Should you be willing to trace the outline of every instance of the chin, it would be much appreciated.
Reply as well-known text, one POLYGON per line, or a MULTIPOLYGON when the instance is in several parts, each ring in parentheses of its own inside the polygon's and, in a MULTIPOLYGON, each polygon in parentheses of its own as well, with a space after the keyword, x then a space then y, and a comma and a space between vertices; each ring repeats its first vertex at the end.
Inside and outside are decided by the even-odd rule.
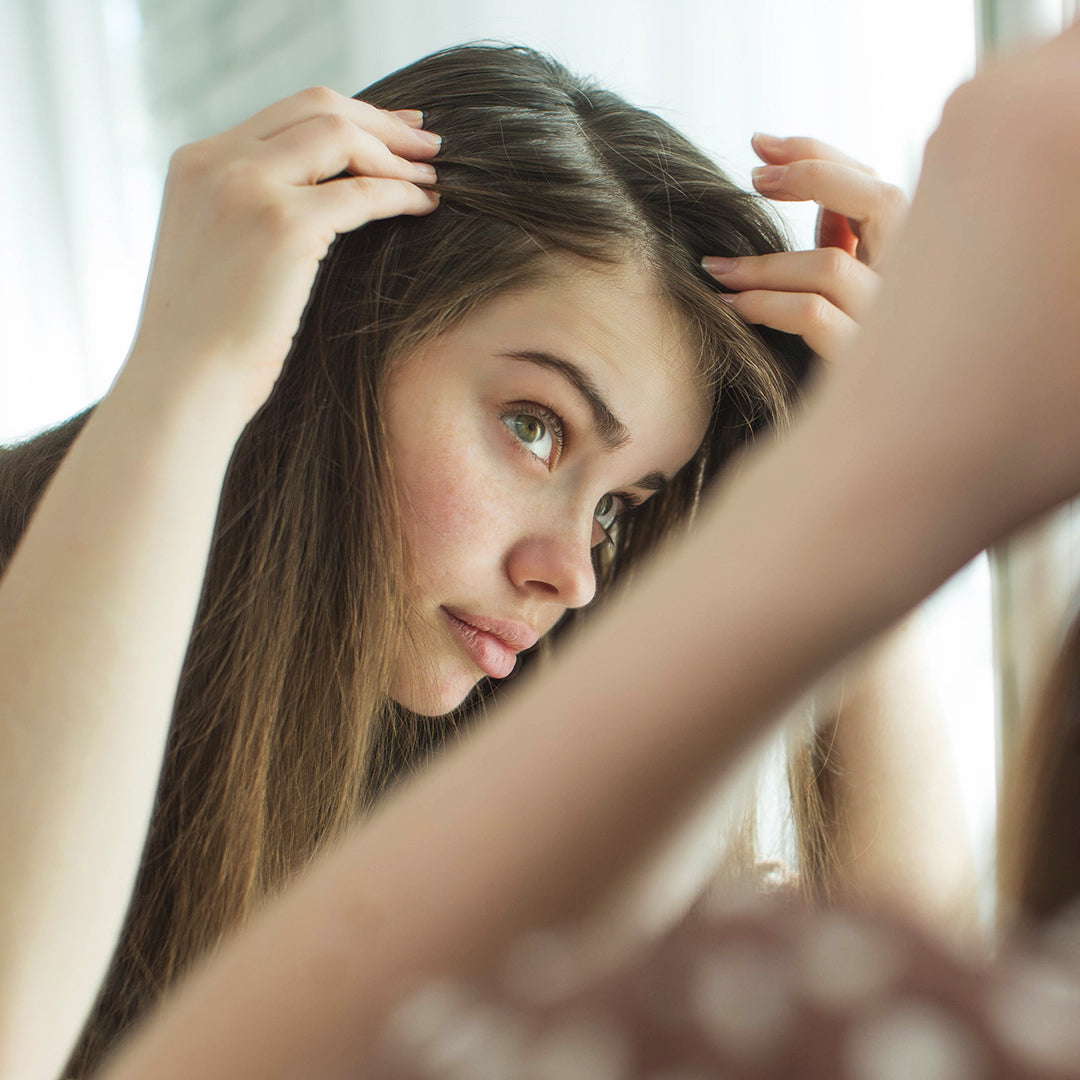
POLYGON ((479 677, 465 676, 455 672, 456 677, 443 673, 441 677, 425 683, 415 677, 397 680, 391 688, 389 695, 394 702, 417 715, 434 718, 446 716, 462 704, 479 681, 479 677))

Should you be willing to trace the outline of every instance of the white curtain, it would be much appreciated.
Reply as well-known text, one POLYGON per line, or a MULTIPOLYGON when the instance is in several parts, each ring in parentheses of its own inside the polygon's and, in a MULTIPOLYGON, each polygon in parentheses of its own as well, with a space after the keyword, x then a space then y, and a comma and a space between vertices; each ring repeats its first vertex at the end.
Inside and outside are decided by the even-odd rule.
POLYGON ((0 10, 0 97, 8 104, 0 113, 0 300, 4 341, 0 361, 0 442, 65 418, 105 390, 126 351, 137 314, 151 239, 158 190, 142 159, 145 132, 136 75, 137 16, 127 0, 5 0, 0 10))

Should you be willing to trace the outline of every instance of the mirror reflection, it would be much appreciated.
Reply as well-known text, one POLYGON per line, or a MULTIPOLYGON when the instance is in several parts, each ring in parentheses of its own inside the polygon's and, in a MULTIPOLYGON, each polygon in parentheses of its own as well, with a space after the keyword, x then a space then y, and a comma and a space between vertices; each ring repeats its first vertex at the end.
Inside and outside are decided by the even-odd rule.
MULTIPOLYGON (((48 1054, 22 1049, 38 1075, 89 1076, 193 972, 273 938, 275 902, 301 879, 340 897, 350 843, 366 873, 414 898, 439 872, 393 843, 418 822, 417 851, 439 851, 437 823, 475 828, 493 903, 517 889, 542 899, 541 868, 563 836, 567 898, 505 922, 518 979, 479 985, 493 1002, 553 979, 560 1016, 588 1015, 594 979, 670 930, 733 952, 684 1008, 711 1017, 694 1036, 755 1068, 765 1044, 797 1029, 739 1013, 740 986, 778 987, 748 950, 739 921, 789 904, 768 950, 795 949, 826 1007, 847 1014, 863 991, 907 986, 878 926, 838 920, 804 942, 794 912, 857 905, 988 957, 1014 919, 1056 915, 1074 890, 1061 875, 1071 835, 1066 797, 1072 664, 1060 659, 1077 556, 1067 513, 971 561, 972 546, 928 599, 885 560, 874 580, 909 602, 785 670, 802 625, 789 545, 829 504, 828 458, 767 531, 727 529, 723 491, 747 492, 758 447, 798 446, 804 415, 856 385, 879 295, 903 236, 927 141, 949 96, 1008 27, 964 0, 909 5, 904 16, 864 3, 554 5, 278 3, 267 0, 100 0, 79 6, 18 1, 5 8, 1 75, 22 107, 4 120, 7 356, 0 416, 5 611, 33 612, 10 633, 23 710, 51 717, 33 736, 9 735, 13 779, 3 812, 29 823, 8 842, 23 881, 10 909, 37 949, 36 975, 10 985, 30 1010, 64 957, 79 956, 47 1030, 48 1054), (727 575, 738 565, 781 610, 743 636, 691 561, 714 522, 727 575), (618 719, 703 740, 678 798, 647 769, 646 739, 617 738, 618 719), (522 798, 520 820, 500 820, 504 760, 518 727, 567 824, 522 798), (712 653, 773 685, 776 698, 704 690, 712 653), (609 805, 611 847, 567 841, 579 800, 594 828, 609 805), (849 967, 830 1000, 829 955, 880 959, 849 967)), ((512 1075, 522 1048, 497 1025, 461 1058, 443 1047, 475 989, 433 996, 407 975, 471 971, 492 943, 470 952, 466 921, 416 961, 373 948, 369 979, 385 962, 398 1056, 386 1075, 512 1075)), ((630 1075, 622 1034, 589 1029, 572 1057, 529 1066, 538 1075, 630 1075)), ((819 619, 852 565, 840 530, 821 569, 819 619)), ((285 953, 321 947, 277 925, 285 953)), ((746 501, 751 523, 773 488, 746 501)), ((328 1034, 313 1053, 346 1053, 328 1034)), ((446 885, 447 913, 468 891, 446 885)))

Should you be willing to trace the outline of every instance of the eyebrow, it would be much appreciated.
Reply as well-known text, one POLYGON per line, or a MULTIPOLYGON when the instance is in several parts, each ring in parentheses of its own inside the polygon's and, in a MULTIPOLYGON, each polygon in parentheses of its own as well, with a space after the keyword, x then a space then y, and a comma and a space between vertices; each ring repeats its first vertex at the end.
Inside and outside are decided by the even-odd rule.
MULTIPOLYGON (((500 355, 506 358, 530 363, 554 371, 565 379, 585 401, 593 417, 595 430, 607 452, 614 452, 627 444, 631 438, 630 430, 616 415, 592 379, 581 367, 569 360, 544 351, 522 350, 505 352, 500 355)), ((670 478, 660 471, 653 471, 635 482, 630 486, 656 492, 664 489, 670 478)))

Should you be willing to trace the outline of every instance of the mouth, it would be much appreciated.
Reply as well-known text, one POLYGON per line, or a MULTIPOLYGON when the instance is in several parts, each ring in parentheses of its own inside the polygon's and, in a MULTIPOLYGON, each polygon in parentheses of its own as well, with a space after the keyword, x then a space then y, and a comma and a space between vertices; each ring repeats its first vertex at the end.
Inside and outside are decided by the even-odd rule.
POLYGON ((489 677, 500 679, 507 677, 514 669, 518 652, 536 645, 539 635, 532 627, 520 622, 485 617, 454 609, 442 607, 443 612, 451 629, 475 665, 489 677))

